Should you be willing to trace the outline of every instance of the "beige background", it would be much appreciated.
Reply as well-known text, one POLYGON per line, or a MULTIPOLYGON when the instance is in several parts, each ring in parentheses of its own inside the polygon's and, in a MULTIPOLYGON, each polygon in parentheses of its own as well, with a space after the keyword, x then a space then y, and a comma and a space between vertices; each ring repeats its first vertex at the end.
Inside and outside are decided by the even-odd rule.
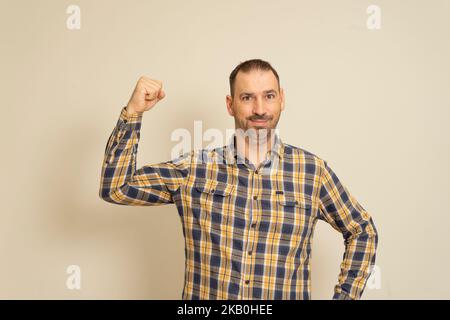
MULTIPOLYGON (((450 85, 449 1, 247 1, 136 1, 0 1, 0 77, 2 116, 0 262, 0 298, 81 299, 180 299, 184 275, 184 245, 180 220, 174 206, 156 207, 128 207, 109 204, 97 197, 104 149, 109 136, 140 74, 163 81, 167 96, 155 109, 144 115, 137 166, 168 160, 173 146, 170 135, 175 128, 193 128, 194 120, 203 120, 203 128, 233 128, 233 120, 226 113, 225 96, 228 92, 228 75, 239 62, 252 58, 268 59, 279 72, 286 95, 286 108, 279 125, 283 141, 306 149, 327 160, 343 182, 372 216, 380 234, 377 264, 380 268, 381 289, 366 289, 363 299, 450 299, 450 262, 449 149, 450 85), (71 264, 80 265, 82 290, 68 290, 66 268, 71 264), (68 30, 66 7, 75 3, 81 7, 81 30, 68 30), (382 11, 381 30, 368 30, 366 7, 378 4, 382 11)), ((315 233, 312 264, 313 299, 329 299, 332 295, 344 249, 342 236, 324 222, 319 222, 315 233)))

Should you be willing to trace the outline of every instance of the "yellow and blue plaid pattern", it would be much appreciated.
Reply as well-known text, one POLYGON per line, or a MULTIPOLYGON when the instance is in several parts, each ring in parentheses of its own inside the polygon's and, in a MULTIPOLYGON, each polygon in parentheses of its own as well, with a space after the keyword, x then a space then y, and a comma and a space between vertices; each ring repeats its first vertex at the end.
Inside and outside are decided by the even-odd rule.
MULTIPOLYGON (((334 289, 333 299, 360 299, 375 261, 378 235, 372 219, 368 213, 341 183, 326 161, 303 149, 284 144, 278 137, 273 148, 260 168, 270 168, 276 162, 276 170, 257 170, 247 163, 216 161, 204 161, 203 153, 193 152, 176 160, 136 169, 136 158, 142 120, 142 114, 129 117, 123 107, 119 119, 107 143, 102 170, 99 194, 107 202, 123 205, 146 206, 174 203, 177 207, 182 224, 185 243, 185 278, 182 299, 311 299, 310 269, 311 249, 314 227, 320 218, 344 235, 345 251, 337 284, 334 289)), ((233 155, 231 145, 218 149, 206 151, 207 157, 213 159, 218 154, 233 155)))

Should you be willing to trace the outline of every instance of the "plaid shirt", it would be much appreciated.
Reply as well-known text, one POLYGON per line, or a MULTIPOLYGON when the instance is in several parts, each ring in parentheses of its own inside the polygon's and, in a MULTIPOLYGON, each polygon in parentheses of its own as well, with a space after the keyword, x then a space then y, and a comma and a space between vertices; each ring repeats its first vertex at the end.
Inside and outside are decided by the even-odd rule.
POLYGON ((101 198, 108 202, 121 205, 148 206, 175 203, 182 223, 185 245, 185 275, 182 299, 311 299, 310 269, 311 249, 314 228, 318 220, 324 220, 344 236, 345 251, 337 284, 334 289, 333 299, 360 299, 374 264, 378 238, 377 230, 369 214, 348 191, 325 161, 304 149, 285 144, 277 137, 274 146, 258 170, 248 163, 221 161, 214 161, 221 154, 227 159, 237 154, 230 145, 203 153, 195 152, 175 160, 136 169, 136 157, 142 119, 142 115, 128 116, 124 107, 106 146, 99 192, 101 198), (213 161, 204 161, 205 154, 213 161))

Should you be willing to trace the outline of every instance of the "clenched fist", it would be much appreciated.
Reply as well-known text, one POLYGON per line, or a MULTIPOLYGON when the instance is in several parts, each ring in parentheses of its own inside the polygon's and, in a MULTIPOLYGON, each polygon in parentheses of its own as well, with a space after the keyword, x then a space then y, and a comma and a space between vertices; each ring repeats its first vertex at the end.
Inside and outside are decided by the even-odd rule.
POLYGON ((134 115, 138 113, 142 113, 151 109, 154 105, 165 97, 165 93, 162 88, 162 82, 157 80, 151 79, 145 76, 141 76, 138 81, 135 88, 133 93, 127 105, 126 109, 129 115, 134 115))

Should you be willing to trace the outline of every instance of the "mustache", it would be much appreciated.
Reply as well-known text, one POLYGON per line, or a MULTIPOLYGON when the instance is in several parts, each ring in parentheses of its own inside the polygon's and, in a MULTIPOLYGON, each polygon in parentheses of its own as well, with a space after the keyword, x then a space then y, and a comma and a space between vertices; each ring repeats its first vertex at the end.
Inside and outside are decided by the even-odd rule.
POLYGON ((266 121, 268 120, 272 120, 273 116, 263 115, 254 115, 247 117, 247 120, 254 121, 262 120, 266 121))

